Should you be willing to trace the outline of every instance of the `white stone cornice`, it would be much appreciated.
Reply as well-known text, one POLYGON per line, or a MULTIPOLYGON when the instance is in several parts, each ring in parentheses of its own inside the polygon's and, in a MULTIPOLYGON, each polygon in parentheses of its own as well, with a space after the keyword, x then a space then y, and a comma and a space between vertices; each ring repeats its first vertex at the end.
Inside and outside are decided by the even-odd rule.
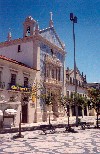
POLYGON ((24 43, 34 40, 34 37, 36 36, 33 35, 31 36, 26 37, 13 40, 9 41, 1 42, 0 44, 0 48, 12 45, 21 44, 19 43, 24 43))
POLYGON ((11 72, 18 73, 18 70, 17 70, 13 68, 9 68, 11 72))

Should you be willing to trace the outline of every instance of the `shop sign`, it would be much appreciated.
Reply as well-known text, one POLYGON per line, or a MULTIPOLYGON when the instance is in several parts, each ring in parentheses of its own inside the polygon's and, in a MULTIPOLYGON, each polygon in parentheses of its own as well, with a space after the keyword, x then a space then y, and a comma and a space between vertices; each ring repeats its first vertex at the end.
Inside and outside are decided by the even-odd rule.
POLYGON ((31 91, 31 88, 24 87, 13 85, 11 86, 11 90, 22 91, 28 92, 31 91))

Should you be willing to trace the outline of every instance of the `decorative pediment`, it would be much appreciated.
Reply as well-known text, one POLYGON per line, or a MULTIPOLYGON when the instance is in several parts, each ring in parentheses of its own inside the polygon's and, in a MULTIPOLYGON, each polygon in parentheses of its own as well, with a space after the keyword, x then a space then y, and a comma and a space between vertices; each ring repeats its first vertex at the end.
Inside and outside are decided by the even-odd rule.
MULTIPOLYGON (((78 69, 77 67, 76 70, 76 78, 80 81, 84 80, 83 79, 83 78, 79 70, 78 69)), ((74 78, 74 70, 70 70, 69 73, 72 78, 74 78)))
POLYGON ((46 29, 40 31, 40 34, 46 39, 55 45, 64 50, 64 46, 60 40, 60 39, 56 33, 54 29, 54 27, 50 27, 46 29))

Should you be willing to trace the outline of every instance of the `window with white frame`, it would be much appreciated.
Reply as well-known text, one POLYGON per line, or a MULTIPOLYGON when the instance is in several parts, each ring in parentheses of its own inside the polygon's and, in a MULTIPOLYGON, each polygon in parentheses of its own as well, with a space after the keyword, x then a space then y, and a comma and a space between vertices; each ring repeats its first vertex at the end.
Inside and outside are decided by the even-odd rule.
POLYGON ((24 87, 28 87, 28 77, 24 77, 24 87))
POLYGON ((16 74, 11 74, 11 85, 16 85, 16 74))
POLYGON ((60 81, 60 69, 59 67, 58 74, 58 81, 60 81))
POLYGON ((67 91, 67 98, 69 98, 69 91, 67 91))
POLYGON ((46 73, 46 77, 49 77, 49 70, 47 69, 46 73))
POLYGON ((1 81, 1 74, 2 72, 0 70, 0 83, 1 81))
POLYGON ((52 69, 52 78, 54 78, 54 69, 52 69))
POLYGON ((18 52, 21 52, 21 45, 18 45, 18 52))

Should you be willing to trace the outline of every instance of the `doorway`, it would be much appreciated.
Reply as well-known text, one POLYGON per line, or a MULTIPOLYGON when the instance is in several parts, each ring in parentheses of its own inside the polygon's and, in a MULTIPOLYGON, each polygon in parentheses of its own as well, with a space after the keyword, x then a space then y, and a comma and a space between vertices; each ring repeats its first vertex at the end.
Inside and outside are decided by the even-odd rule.
POLYGON ((28 121, 28 97, 24 97, 23 99, 22 108, 22 123, 27 123, 28 121))
POLYGON ((88 108, 84 107, 84 115, 87 116, 87 109, 88 108))

